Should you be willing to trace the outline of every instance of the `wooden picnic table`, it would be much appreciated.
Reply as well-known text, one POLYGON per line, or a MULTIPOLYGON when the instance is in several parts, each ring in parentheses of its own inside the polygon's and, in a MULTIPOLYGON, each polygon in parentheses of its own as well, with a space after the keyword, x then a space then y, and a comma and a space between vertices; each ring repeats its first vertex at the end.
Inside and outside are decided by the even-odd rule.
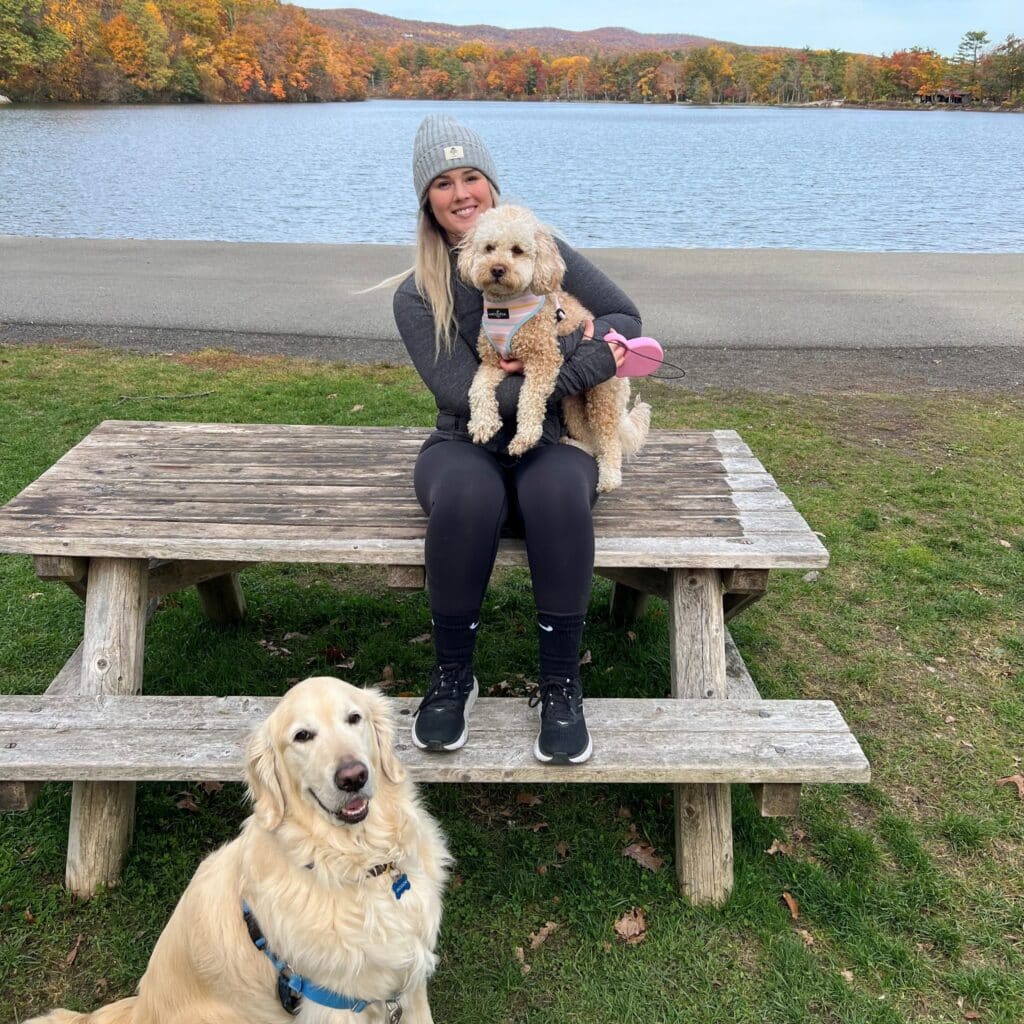
MULTIPOLYGON (((74 780, 66 883, 83 896, 117 879, 132 829, 135 779, 241 777, 239 751, 245 729, 274 702, 227 705, 200 698, 140 698, 145 627, 162 595, 196 584, 207 615, 219 623, 237 620, 245 613, 238 572, 251 563, 324 562, 384 565, 393 586, 422 587, 425 519, 412 491, 412 463, 427 433, 423 429, 106 421, 0 510, 0 551, 35 555, 38 576, 67 583, 86 601, 83 641, 42 698, 6 698, 0 705, 0 776, 30 795, 35 781, 74 780), (232 732, 219 735, 207 760, 165 757, 158 768, 142 764, 162 728, 180 748, 182 731, 202 734, 227 714, 232 732), (114 730, 136 738, 137 754, 113 742, 114 730)), ((653 431, 643 451, 626 466, 624 487, 601 498, 595 510, 595 570, 615 581, 612 613, 623 622, 638 614, 650 593, 668 601, 671 619, 671 705, 630 711, 623 735, 617 738, 615 701, 587 701, 596 748, 592 762, 569 769, 539 766, 509 744, 520 725, 509 699, 481 700, 474 718, 474 741, 453 755, 423 754, 403 737, 398 750, 418 780, 480 781, 484 780, 669 781, 677 787, 677 870, 683 891, 696 902, 722 902, 732 886, 730 782, 756 783, 763 813, 791 812, 801 782, 868 780, 868 763, 831 702, 762 702, 729 638, 725 621, 765 592, 770 569, 818 568, 828 564, 827 551, 736 432, 718 431, 653 431), (728 714, 708 715, 698 702, 728 697, 728 714)), ((500 565, 527 565, 523 541, 504 539, 497 558, 500 565)))

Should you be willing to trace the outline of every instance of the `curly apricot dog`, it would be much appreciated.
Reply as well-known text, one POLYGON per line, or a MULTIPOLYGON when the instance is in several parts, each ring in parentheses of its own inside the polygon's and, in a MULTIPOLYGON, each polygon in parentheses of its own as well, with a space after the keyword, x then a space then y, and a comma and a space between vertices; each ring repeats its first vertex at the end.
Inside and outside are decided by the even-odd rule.
MULTIPOLYGON (((566 268, 552 236, 528 209, 504 204, 484 212, 462 244, 457 267, 462 278, 483 292, 485 309, 498 306, 505 317, 523 322, 508 333, 501 352, 483 329, 477 342, 481 363, 469 390, 470 412, 469 430, 474 442, 485 443, 502 427, 495 390, 505 375, 499 363, 500 357, 522 360, 524 379, 518 403, 517 431, 507 451, 514 456, 522 455, 540 440, 547 401, 555 385, 563 361, 557 338, 570 334, 592 316, 571 294, 559 291, 566 268)), ((630 385, 626 379, 615 377, 585 392, 565 398, 562 407, 570 442, 595 455, 599 472, 598 491, 610 491, 622 485, 622 457, 637 452, 646 439, 650 422, 650 406, 638 400, 629 410, 630 385)))

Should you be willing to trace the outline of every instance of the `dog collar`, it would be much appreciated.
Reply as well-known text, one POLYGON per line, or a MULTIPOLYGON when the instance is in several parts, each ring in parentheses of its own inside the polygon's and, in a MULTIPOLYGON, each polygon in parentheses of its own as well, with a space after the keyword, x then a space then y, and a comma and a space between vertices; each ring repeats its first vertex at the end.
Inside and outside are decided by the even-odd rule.
POLYGON ((513 337, 522 326, 543 309, 546 297, 527 292, 521 295, 497 302, 489 302, 485 296, 482 327, 488 339, 502 359, 511 359, 513 337))
MULTIPOLYGON (((381 1003, 385 1011, 387 1024, 398 1024, 403 1014, 400 992, 386 1000, 365 1000, 349 996, 315 984, 299 973, 272 951, 248 903, 243 899, 241 904, 243 916, 249 936, 255 947, 269 959, 277 972, 277 992, 280 1003, 288 1014, 294 1016, 298 1014, 303 997, 319 1005, 334 1009, 350 1010, 354 1013, 361 1013, 366 1007, 375 1003, 381 1003)), ((369 873, 369 877, 377 877, 390 869, 393 876, 392 890, 396 900, 400 900, 402 895, 412 888, 406 874, 398 872, 393 863, 376 865, 369 873)))

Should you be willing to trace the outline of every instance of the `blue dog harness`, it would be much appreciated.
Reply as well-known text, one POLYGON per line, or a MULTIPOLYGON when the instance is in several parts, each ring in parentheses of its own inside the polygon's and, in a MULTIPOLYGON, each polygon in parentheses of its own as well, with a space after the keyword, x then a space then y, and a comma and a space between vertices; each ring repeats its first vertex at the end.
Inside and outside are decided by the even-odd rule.
MULTIPOLYGON (((319 1005, 334 1009, 350 1010, 355 1013, 360 1013, 368 1006, 376 1002, 383 1002, 388 1024, 398 1024, 404 1014, 399 992, 388 1000, 365 1000, 349 996, 317 985, 296 971, 272 951, 248 903, 243 899, 241 905, 244 919, 249 936, 256 948, 268 957, 277 972, 277 994, 282 1007, 292 1016, 298 1014, 303 997, 319 1005)), ((391 870, 394 879, 391 886, 395 899, 399 900, 411 887, 407 874, 398 872, 391 863, 377 866, 368 873, 372 877, 377 877, 385 871, 391 870)))

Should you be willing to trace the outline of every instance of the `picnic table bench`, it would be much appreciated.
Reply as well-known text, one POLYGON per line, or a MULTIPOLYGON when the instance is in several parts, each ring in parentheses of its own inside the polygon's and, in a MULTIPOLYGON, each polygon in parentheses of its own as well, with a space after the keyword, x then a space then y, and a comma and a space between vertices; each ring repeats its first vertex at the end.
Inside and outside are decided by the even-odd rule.
MULTIPOLYGON (((42 782, 73 781, 66 884, 82 897, 117 881, 132 832, 137 780, 240 780, 246 734, 273 708, 277 698, 141 696, 145 628, 163 596, 195 584, 206 616, 219 623, 238 621, 246 610, 238 572, 251 564, 309 562, 383 565, 392 586, 422 588, 425 519, 412 490, 412 464, 427 432, 419 429, 106 421, 0 510, 0 551, 34 555, 37 576, 69 585, 85 602, 83 641, 43 695, 0 697, 0 807, 28 807, 42 782)), ((721 903, 732 889, 731 783, 751 783, 762 815, 794 814, 802 783, 868 782, 871 769, 832 701, 762 701, 726 628, 726 621, 765 593, 770 569, 825 567, 828 552, 735 431, 653 431, 643 451, 627 465, 623 489, 602 497, 595 510, 595 571, 613 580, 612 618, 625 623, 641 613, 649 594, 667 600, 670 613, 671 696, 664 699, 589 699, 586 708, 596 752, 581 766, 543 766, 531 757, 535 718, 520 698, 482 698, 476 706, 471 744, 444 756, 419 751, 400 727, 398 750, 415 780, 427 782, 657 782, 676 787, 676 870, 683 893, 696 903, 721 903)), ((526 566, 524 543, 503 538, 497 564, 526 566)), ((418 703, 398 698, 400 722, 418 703)))

